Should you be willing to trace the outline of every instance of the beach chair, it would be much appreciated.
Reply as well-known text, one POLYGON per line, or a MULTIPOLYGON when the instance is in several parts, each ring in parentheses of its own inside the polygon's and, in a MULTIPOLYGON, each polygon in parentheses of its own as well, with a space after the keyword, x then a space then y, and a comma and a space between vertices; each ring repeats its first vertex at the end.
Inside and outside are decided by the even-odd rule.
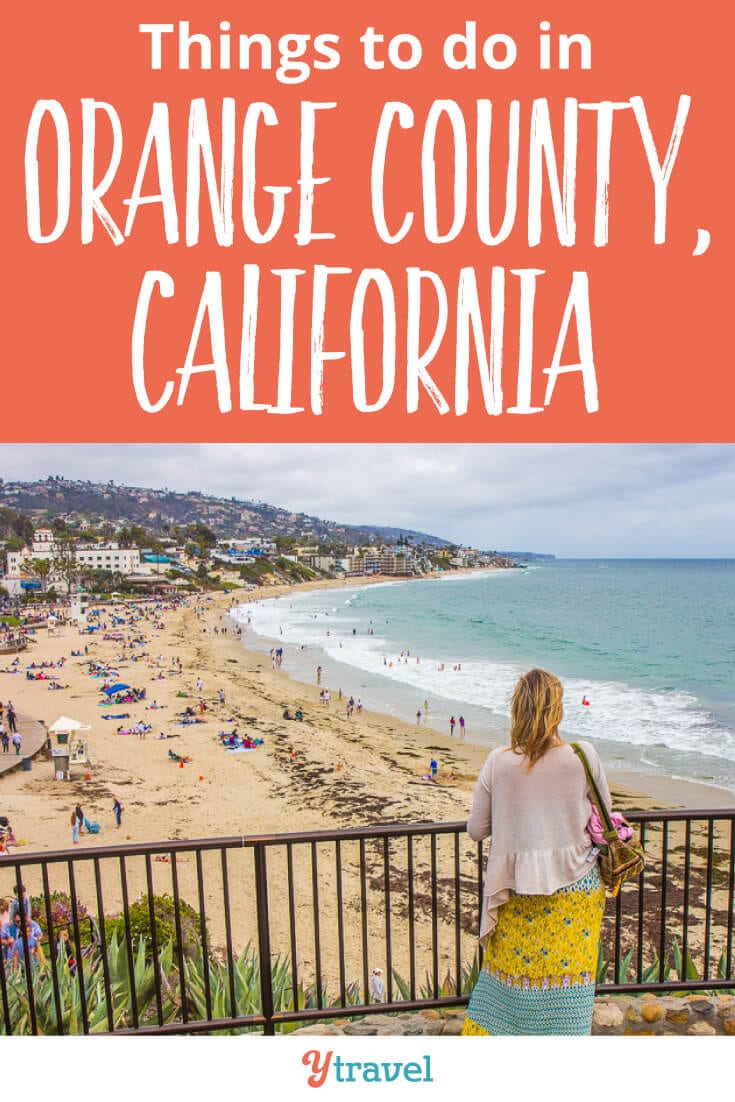
POLYGON ((84 825, 85 829, 88 834, 97 834, 101 831, 101 827, 99 823, 93 823, 85 817, 84 821, 84 825))

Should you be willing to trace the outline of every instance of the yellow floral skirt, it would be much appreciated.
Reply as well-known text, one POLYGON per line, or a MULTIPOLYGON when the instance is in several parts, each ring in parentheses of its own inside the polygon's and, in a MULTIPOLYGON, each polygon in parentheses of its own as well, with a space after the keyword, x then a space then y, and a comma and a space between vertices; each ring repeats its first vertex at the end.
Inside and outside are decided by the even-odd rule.
POLYGON ((605 903, 604 891, 597 868, 593 867, 583 878, 549 896, 517 894, 499 908, 497 924, 489 941, 482 969, 469 1003, 463 1029, 463 1035, 580 1035, 590 1034, 593 1006, 600 926, 605 903))

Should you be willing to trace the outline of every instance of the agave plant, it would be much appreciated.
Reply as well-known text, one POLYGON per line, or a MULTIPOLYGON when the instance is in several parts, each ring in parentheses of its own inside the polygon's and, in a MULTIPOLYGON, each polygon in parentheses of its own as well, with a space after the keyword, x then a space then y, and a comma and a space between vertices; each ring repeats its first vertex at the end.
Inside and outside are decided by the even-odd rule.
POLYGON ((179 1012, 165 978, 171 967, 173 948, 171 942, 164 947, 155 966, 149 959, 146 943, 141 939, 134 953, 132 975, 126 947, 113 936, 108 944, 104 959, 98 950, 82 959, 81 967, 71 967, 65 957, 57 959, 54 979, 50 965, 34 971, 29 985, 23 971, 11 972, 6 977, 9 1016, 7 1025, 0 1007, 0 1028, 18 1035, 29 1034, 32 1030, 31 999, 32 994, 36 1034, 78 1034, 86 1032, 96 1033, 132 1027, 134 1023, 133 1005, 137 1010, 137 1020, 141 1025, 155 1013, 156 968, 161 976, 163 1022, 172 1021, 179 1012), (110 996, 107 1000, 105 977, 108 981, 110 996))
MULTIPOLYGON (((185 961, 184 986, 187 1009, 191 1018, 205 1021, 210 1019, 224 1021, 233 1017, 259 1016, 262 1012, 260 961, 249 942, 239 957, 232 962, 231 972, 224 963, 214 958, 204 959, 202 955, 185 961)), ((343 1005, 340 997, 330 998, 325 984, 319 988, 315 982, 305 987, 301 981, 294 987, 292 966, 289 957, 276 957, 271 966, 271 986, 274 1010, 278 1013, 296 1010, 337 1007, 343 1005)), ((346 989, 346 1005, 360 1006, 360 989, 358 983, 350 983, 346 989)), ((256 1026, 235 1026, 229 1030, 218 1030, 217 1033, 237 1033, 259 1028, 256 1026)), ((298 1023, 281 1023, 278 1031, 289 1032, 298 1027, 298 1023)))

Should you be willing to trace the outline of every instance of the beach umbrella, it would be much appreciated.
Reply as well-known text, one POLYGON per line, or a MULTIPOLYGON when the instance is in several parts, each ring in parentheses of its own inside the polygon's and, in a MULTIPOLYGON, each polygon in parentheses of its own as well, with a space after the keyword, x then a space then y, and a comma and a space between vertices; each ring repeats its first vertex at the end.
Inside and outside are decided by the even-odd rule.
POLYGON ((65 716, 60 716, 53 724, 49 726, 48 731, 55 733, 68 733, 81 730, 91 730, 90 726, 65 716))
POLYGON ((117 683, 113 685, 102 690, 104 692, 108 695, 111 695, 117 692, 129 689, 131 687, 127 684, 123 683, 117 683))

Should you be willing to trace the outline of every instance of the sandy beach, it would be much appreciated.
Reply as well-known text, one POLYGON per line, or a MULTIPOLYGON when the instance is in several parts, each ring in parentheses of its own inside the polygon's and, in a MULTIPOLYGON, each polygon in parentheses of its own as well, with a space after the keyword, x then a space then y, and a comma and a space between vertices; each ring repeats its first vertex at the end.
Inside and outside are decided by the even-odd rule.
MULTIPOLYGON (((219 594, 169 610, 154 610, 122 629, 122 638, 102 639, 103 632, 83 635, 67 624, 52 635, 42 629, 16 668, 0 664, 0 699, 12 701, 18 714, 51 725, 61 714, 88 725, 89 765, 75 767, 71 780, 54 780, 52 761, 43 752, 34 759, 31 771, 17 770, 0 776, 0 812, 11 820, 20 843, 14 854, 20 860, 34 852, 75 848, 79 853, 119 842, 159 842, 243 835, 269 835, 395 823, 460 822, 467 818, 475 781, 488 749, 423 725, 419 727, 365 709, 347 717, 345 703, 356 687, 342 684, 343 702, 325 670, 321 687, 299 683, 272 666, 270 655, 247 650, 228 615, 234 596, 219 594), (114 672, 113 678, 145 692, 145 700, 103 708, 105 677, 90 676, 90 659, 114 672), (69 815, 78 801, 101 832, 81 835, 73 848, 69 815), (263 743, 253 751, 230 753, 221 745, 218 733, 235 730, 263 743), (27 664, 60 661, 65 665, 43 671, 58 678, 62 689, 50 690, 48 681, 27 679, 27 664), (117 829, 112 807, 116 797, 123 805, 122 826, 117 829), (303 722, 284 720, 285 709, 303 711, 303 722), (151 726, 145 734, 123 733, 139 722, 151 726), (439 763, 437 779, 426 779, 432 757, 439 763), (330 688, 330 706, 320 703, 320 688, 330 688), (181 723, 182 711, 194 711, 197 722, 181 723), (189 759, 182 767, 168 754, 189 759), (123 721, 102 716, 128 714, 123 721)), ((653 776, 609 773, 615 804, 624 808, 733 806, 735 798, 724 790, 653 776)), ((302 932, 299 945, 300 964, 307 974, 320 954, 327 968, 337 960, 338 935, 331 925, 339 879, 353 899, 346 909, 358 917, 359 863, 355 843, 347 843, 338 875, 326 846, 320 865, 321 950, 302 932)), ((235 850, 230 873, 240 886, 231 901, 234 940, 242 949, 256 928, 252 866, 245 850, 235 850)), ((205 865, 207 925, 214 944, 223 945, 222 886, 215 852, 205 865)), ((348 978, 358 977, 362 964, 359 922, 353 921, 344 932, 348 978)), ((452 968, 455 918, 451 905, 442 922, 438 952, 442 968, 452 968)), ((309 855, 297 864, 295 888, 303 916, 312 909, 309 855)), ((197 901, 196 864, 192 855, 177 859, 183 899, 197 901)), ((272 909, 274 951, 288 952, 288 914, 276 905, 272 909)), ((139 859, 128 860, 128 888, 131 901, 146 893, 145 869, 139 859)), ((372 959, 384 960, 382 911, 370 908, 372 959)), ((94 905, 93 868, 86 862, 77 871, 78 898, 94 905)), ((427 953, 431 938, 430 911, 412 913, 418 943, 427 953)), ((154 892, 172 892, 171 866, 154 865, 154 892)), ((113 876, 105 896, 105 914, 119 913, 122 900, 113 876)), ((235 595, 235 604, 277 595, 276 587, 235 595)), ((282 892, 287 873, 273 857, 273 889, 282 892)), ((471 957, 475 918, 468 912, 462 923, 471 957)), ((394 947, 394 963, 407 975, 405 948, 394 947)), ((11 892, 13 872, 1 876, 0 891, 11 892)), ((417 877, 428 876, 426 858, 417 857, 417 877)), ((475 845, 468 840, 462 854, 471 867, 475 845)), ((398 884, 405 878, 400 857, 394 864, 398 884)), ((39 890, 37 870, 31 875, 32 893, 39 890)), ((102 615, 112 629, 112 610, 102 615)))
MULTIPOLYGON (((319 702, 320 688, 295 682, 271 666, 269 656, 246 650, 227 615, 233 596, 220 593, 195 608, 194 602, 125 628, 124 636, 143 635, 146 641, 132 648, 63 625, 55 636, 39 631, 31 648, 21 656, 20 673, 0 672, 0 700, 12 700, 19 714, 50 724, 63 714, 91 726, 83 736, 89 747, 89 781, 79 766, 69 782, 54 781, 51 762, 37 757, 30 772, 17 771, 1 778, 3 810, 30 851, 61 848, 70 843, 69 810, 80 800, 88 817, 103 824, 100 835, 82 839, 85 846, 117 840, 148 841, 345 827, 381 822, 457 821, 466 817, 476 776, 488 750, 425 726, 417 727, 365 710, 349 718, 333 684, 329 707, 319 702), (89 676, 88 659, 113 667, 121 681, 146 692, 145 701, 102 708, 104 679, 89 676), (30 662, 56 661, 65 656, 64 668, 47 671, 58 675, 63 689, 50 692, 47 681, 27 681, 24 668, 30 662), (220 746, 218 732, 235 730, 264 741, 255 751, 232 755, 220 746), (116 795, 124 806, 122 829, 116 831, 111 806, 116 795), (116 733, 138 722, 152 726, 145 736, 116 733), (202 721, 182 726, 178 715, 191 706, 202 721), (432 756, 440 763, 436 783, 424 780, 432 756), (303 723, 283 720, 284 708, 303 710, 303 723), (169 757, 169 750, 192 760, 181 769, 169 757), (130 715, 126 720, 102 719, 109 713, 130 715), (88 657, 69 657, 87 644, 88 657)), ((617 801, 627 807, 732 806, 735 798, 722 790, 655 775, 610 774, 617 801)), ((277 588, 243 594, 243 600, 277 595, 277 588)), ((345 698, 353 690, 342 685, 345 698)))

